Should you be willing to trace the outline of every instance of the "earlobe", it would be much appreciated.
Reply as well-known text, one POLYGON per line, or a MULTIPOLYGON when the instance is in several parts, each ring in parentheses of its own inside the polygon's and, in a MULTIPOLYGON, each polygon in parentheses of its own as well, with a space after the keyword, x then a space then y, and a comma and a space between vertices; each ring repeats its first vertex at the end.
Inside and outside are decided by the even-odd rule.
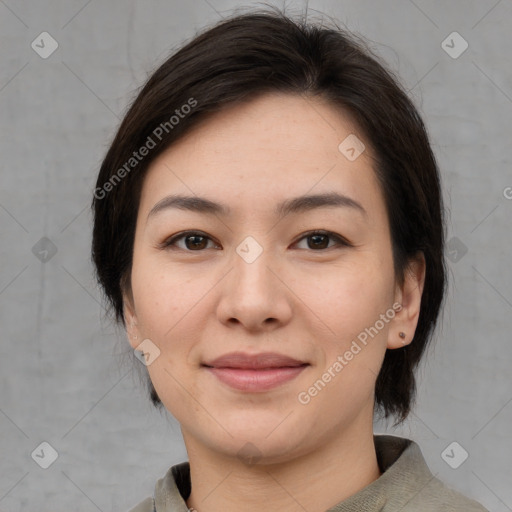
POLYGON ((133 310, 125 301, 123 307, 123 315, 126 328, 131 328, 137 324, 135 315, 134 314, 133 310))
MULTIPOLYGON (((130 317, 130 318, 126 323, 126 329, 128 340, 131 346, 135 349, 139 346, 141 342, 136 321, 134 317, 130 317)), ((127 318, 125 315, 125 322, 127 318)))
POLYGON ((401 308, 396 314, 388 334, 387 348, 392 349, 400 348, 411 343, 413 340, 419 317, 421 306, 421 299, 425 282, 426 266, 424 255, 421 251, 417 257, 409 262, 409 265, 405 272, 403 285, 397 288, 395 297, 401 308))
POLYGON ((414 336, 414 333, 410 334, 403 331, 399 331, 397 335, 396 331, 390 330, 388 336, 387 349, 395 349, 403 347, 410 344, 414 336))
POLYGON ((123 315, 128 339, 130 344, 135 350, 140 343, 138 328, 137 318, 135 314, 133 306, 129 298, 123 295, 123 315))

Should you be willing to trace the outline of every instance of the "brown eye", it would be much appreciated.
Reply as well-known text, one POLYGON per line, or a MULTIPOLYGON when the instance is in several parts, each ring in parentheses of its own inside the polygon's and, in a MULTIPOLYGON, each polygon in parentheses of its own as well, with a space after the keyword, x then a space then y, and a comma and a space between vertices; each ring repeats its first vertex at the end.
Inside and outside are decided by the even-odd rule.
POLYGON ((189 231, 174 236, 166 240, 161 246, 164 248, 176 248, 186 250, 190 252, 199 252, 203 249, 207 248, 207 243, 212 240, 207 236, 199 232, 195 232, 189 231), (184 240, 184 247, 177 245, 177 242, 183 240, 184 240))
POLYGON ((205 248, 207 244, 205 243, 206 239, 207 238, 201 235, 188 235, 184 238, 186 247, 190 249, 201 249, 205 248))
POLYGON ((311 235, 307 237, 308 239, 312 241, 312 246, 310 246, 310 248, 319 249, 326 249, 329 244, 329 235, 321 234, 314 234, 316 235, 311 235))
POLYGON ((314 231, 305 234, 299 241, 306 239, 308 239, 307 248, 318 251, 319 250, 327 249, 338 246, 344 246, 348 247, 352 245, 346 240, 340 236, 332 232, 326 231, 314 231), (336 242, 333 246, 329 246, 330 238, 336 242))

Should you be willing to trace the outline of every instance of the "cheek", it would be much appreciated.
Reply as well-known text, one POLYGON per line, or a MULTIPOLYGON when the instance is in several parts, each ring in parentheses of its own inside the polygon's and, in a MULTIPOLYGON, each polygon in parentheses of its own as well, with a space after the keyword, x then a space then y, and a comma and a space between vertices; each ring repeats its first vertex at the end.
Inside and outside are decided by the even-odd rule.
POLYGON ((376 380, 385 355, 388 323, 383 323, 380 316, 391 308, 390 279, 374 272, 354 270, 341 275, 335 280, 331 280, 323 293, 318 293, 318 300, 313 309, 329 329, 324 336, 316 336, 316 342, 321 343, 324 356, 315 373, 302 391, 310 396, 312 407, 318 412, 311 417, 324 418, 331 418, 326 422, 334 426, 342 418, 349 418, 358 413, 362 407, 371 402, 376 380))
MULTIPOLYGON (((325 359, 319 366, 315 376, 320 387, 327 381, 322 397, 317 402, 317 406, 338 403, 347 407, 359 407, 373 392, 375 383, 386 349, 387 334, 392 314, 384 318, 389 322, 381 321, 381 315, 385 315, 393 303, 393 273, 388 261, 384 266, 380 259, 369 253, 365 253, 358 259, 323 276, 317 276, 315 287, 316 302, 307 303, 322 321, 321 325, 328 326, 325 336, 316 338, 322 345, 325 359), (351 389, 349 398, 346 391, 351 389)), ((309 384, 314 385, 315 379, 309 384)))
POLYGON ((148 337, 152 336, 162 340, 167 334, 172 335, 175 325, 191 312, 198 303, 205 292, 208 282, 183 272, 177 266, 170 268, 149 262, 145 264, 135 265, 132 272, 132 285, 136 310, 140 327, 148 337))
POLYGON ((324 272, 311 273, 296 281, 297 294, 319 319, 323 320, 326 326, 331 327, 332 335, 344 340, 357 335, 361 330, 373 324, 392 304, 393 292, 393 281, 390 269, 380 266, 377 260, 373 261, 369 258, 361 258, 361 262, 332 267, 324 272))
POLYGON ((160 349, 160 356, 147 368, 153 383, 163 401, 174 403, 188 399, 182 393, 179 383, 190 381, 191 372, 197 370, 192 355, 192 351, 204 332, 203 323, 209 315, 206 293, 216 282, 206 275, 199 277, 183 270, 180 266, 147 261, 143 264, 142 258, 138 261, 134 260, 132 275, 132 286, 139 328, 143 337, 148 338, 160 349))
POLYGON ((133 279, 134 296, 139 325, 143 337, 151 339, 160 350, 159 356, 147 368, 151 381, 164 405, 180 422, 185 421, 197 405, 191 397, 199 396, 198 391, 195 387, 194 365, 190 355, 201 334, 200 317, 205 315, 200 299, 205 293, 200 279, 192 279, 174 270, 156 270, 154 264, 138 269, 134 266, 133 279))

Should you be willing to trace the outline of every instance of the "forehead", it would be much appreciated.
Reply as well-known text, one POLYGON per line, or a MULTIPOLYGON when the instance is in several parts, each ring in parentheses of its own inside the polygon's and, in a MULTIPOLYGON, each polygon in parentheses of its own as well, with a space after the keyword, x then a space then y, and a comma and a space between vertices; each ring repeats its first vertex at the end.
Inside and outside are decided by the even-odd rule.
POLYGON ((250 211, 269 210, 269 202, 276 203, 293 196, 334 191, 347 195, 360 202, 368 209, 382 207, 382 199, 373 169, 373 156, 369 143, 351 117, 323 99, 281 94, 266 94, 248 102, 230 106, 207 117, 158 157, 150 166, 144 181, 139 213, 147 214, 154 204, 170 193, 204 196, 228 204, 235 215, 250 211), (364 151, 355 159, 345 150, 357 140, 364 144, 364 151))

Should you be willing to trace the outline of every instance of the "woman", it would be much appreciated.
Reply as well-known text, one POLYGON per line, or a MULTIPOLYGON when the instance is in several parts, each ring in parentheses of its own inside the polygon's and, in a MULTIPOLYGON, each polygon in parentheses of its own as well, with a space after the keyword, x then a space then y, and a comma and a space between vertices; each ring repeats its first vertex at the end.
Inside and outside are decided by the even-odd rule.
POLYGON ((151 399, 157 407, 165 406, 180 423, 189 461, 173 466, 156 484, 154 495, 139 503, 132 512, 261 510, 354 511, 483 511, 484 507, 448 488, 430 473, 417 444, 401 437, 372 434, 375 411, 400 423, 407 417, 415 396, 414 372, 433 333, 444 298, 446 279, 443 251, 445 232, 439 173, 421 117, 394 77, 350 33, 297 22, 278 12, 260 12, 229 18, 201 34, 168 59, 149 79, 128 111, 101 167, 94 195, 93 259, 99 280, 119 322, 126 327, 130 344, 146 368, 151 399))

